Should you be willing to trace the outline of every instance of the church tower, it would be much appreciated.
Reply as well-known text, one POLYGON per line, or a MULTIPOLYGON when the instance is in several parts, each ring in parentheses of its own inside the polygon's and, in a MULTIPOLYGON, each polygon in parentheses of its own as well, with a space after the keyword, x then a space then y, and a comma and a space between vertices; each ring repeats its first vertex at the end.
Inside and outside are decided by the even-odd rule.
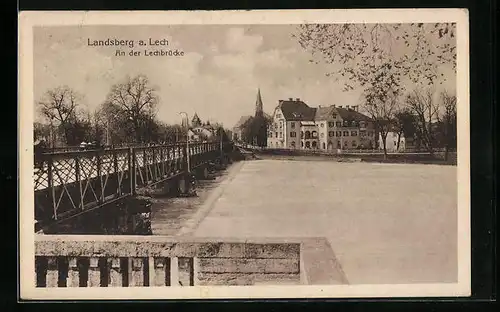
POLYGON ((258 90, 256 102, 255 115, 256 116, 263 116, 263 105, 260 91, 260 87, 258 90))
POLYGON ((191 123, 192 127, 198 127, 202 125, 201 119, 200 119, 196 113, 195 113, 192 119, 191 123))

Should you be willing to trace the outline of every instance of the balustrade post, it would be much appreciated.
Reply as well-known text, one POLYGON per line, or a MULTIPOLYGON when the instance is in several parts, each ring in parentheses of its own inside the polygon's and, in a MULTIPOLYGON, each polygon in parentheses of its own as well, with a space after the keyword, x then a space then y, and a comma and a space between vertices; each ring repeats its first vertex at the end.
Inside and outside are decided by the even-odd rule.
POLYGON ((101 166, 101 157, 99 151, 96 151, 96 157, 97 177, 99 182, 98 187, 99 185, 99 189, 97 190, 99 195, 99 202, 102 203, 104 202, 104 191, 101 166))
POLYGON ((75 159, 75 169, 76 183, 78 183, 79 187, 79 199, 78 208, 82 209, 82 211, 84 207, 83 200, 83 188, 81 179, 80 168, 80 160, 78 156, 75 156, 74 161, 75 159))
POLYGON ((189 164, 190 166, 190 161, 189 157, 190 157, 189 153, 189 149, 185 146, 182 147, 184 157, 183 162, 183 166, 185 170, 185 172, 189 173, 190 171, 189 164))
POLYGON ((78 262, 76 257, 70 257, 68 263, 68 269, 67 286, 70 287, 79 287, 79 283, 80 279, 79 273, 78 262))
POLYGON ((118 171, 118 160, 116 152, 116 151, 113 146, 112 148, 113 164, 114 169, 114 173, 116 177, 117 185, 117 191, 116 189, 117 196, 120 196, 121 194, 120 175, 118 171))
POLYGON ((152 154, 152 166, 154 169, 152 173, 152 175, 155 175, 152 178, 152 182, 157 181, 158 177, 157 166, 156 160, 157 162, 156 155, 155 147, 153 147, 151 148, 152 154))
POLYGON ((179 272, 178 257, 171 257, 170 260, 170 286, 180 286, 179 283, 179 272))
POLYGON ((160 171, 161 177, 165 177, 166 174, 165 165, 164 152, 163 154, 164 148, 165 147, 161 147, 160 150, 160 171))
POLYGON ((55 192, 55 187, 53 177, 53 156, 49 156, 47 163, 48 167, 47 175, 48 181, 48 186, 52 200, 53 210, 53 219, 55 220, 59 219, 57 217, 57 208, 55 192))
POLYGON ((136 188, 135 190, 136 184, 136 160, 135 149, 131 147, 130 149, 129 147, 129 163, 130 183, 130 193, 133 195, 137 194, 136 193, 136 188))
POLYGON ((122 274, 121 267, 120 258, 112 258, 108 260, 110 263, 110 286, 113 287, 122 287, 122 274))
POLYGON ((131 265, 130 269, 131 271, 131 275, 130 273, 131 278, 129 282, 129 286, 134 287, 139 287, 144 286, 144 266, 143 259, 141 258, 132 258, 131 261, 131 265))
MULTIPOLYGON (((144 180, 146 181, 147 184, 148 178, 148 163, 147 158, 146 149, 143 149, 143 156, 142 161, 143 159, 143 167, 145 172, 145 176, 144 180)), ((141 170, 140 167, 139 170, 141 170)))
POLYGON ((47 261, 46 282, 46 287, 58 287, 58 279, 59 275, 58 266, 58 262, 56 257, 47 257, 47 261))
POLYGON ((100 273, 99 262, 99 258, 95 257, 91 257, 89 260, 88 277, 88 287, 100 287, 100 273))
POLYGON ((193 257, 193 261, 192 266, 193 264, 192 271, 192 276, 193 286, 199 285, 200 284, 199 279, 199 275, 200 267, 199 258, 197 257, 193 257))

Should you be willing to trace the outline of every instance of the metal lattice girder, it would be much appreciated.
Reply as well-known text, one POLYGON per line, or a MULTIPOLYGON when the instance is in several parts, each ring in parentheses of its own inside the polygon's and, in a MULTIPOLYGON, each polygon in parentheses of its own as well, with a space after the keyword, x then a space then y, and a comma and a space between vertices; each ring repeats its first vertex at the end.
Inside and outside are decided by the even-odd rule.
POLYGON ((193 142, 187 151, 187 143, 181 143, 168 145, 98 150, 76 151, 65 151, 45 154, 34 170, 33 180, 35 196, 35 217, 39 220, 59 220, 65 216, 102 206, 118 198, 134 194, 136 188, 150 185, 161 182, 187 170, 187 154, 192 168, 197 167, 221 157, 224 145, 219 142, 193 142))

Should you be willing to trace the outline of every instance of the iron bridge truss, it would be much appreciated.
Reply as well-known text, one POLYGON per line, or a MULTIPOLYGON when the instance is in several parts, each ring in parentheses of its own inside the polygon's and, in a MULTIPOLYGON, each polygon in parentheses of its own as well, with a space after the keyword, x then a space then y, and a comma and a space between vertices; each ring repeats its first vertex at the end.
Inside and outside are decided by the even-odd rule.
POLYGON ((68 151, 43 154, 34 169, 35 219, 41 223, 48 223, 65 219, 98 208, 129 196, 134 195, 138 188, 150 186, 173 178, 188 172, 188 156, 189 158, 189 172, 223 157, 223 152, 228 146, 230 142, 211 141, 213 142, 194 142, 189 144, 189 152, 186 143, 164 145, 78 151, 68 151))

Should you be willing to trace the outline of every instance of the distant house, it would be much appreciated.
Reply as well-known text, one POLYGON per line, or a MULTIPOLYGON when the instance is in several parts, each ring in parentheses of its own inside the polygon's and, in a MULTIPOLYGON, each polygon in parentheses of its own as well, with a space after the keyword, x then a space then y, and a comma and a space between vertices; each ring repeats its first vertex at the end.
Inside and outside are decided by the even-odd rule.
POLYGON ((241 141, 242 139, 242 135, 244 127, 248 121, 253 117, 251 116, 242 116, 233 128, 232 130, 233 136, 233 141, 241 141))
POLYGON ((320 107, 315 108, 309 106, 298 98, 290 98, 287 100, 280 100, 278 105, 275 109, 271 125, 268 130, 268 147, 277 148, 315 149, 330 150, 346 149, 371 148, 375 145, 375 133, 373 123, 369 117, 358 112, 357 106, 345 107, 333 105, 326 107, 320 107))

